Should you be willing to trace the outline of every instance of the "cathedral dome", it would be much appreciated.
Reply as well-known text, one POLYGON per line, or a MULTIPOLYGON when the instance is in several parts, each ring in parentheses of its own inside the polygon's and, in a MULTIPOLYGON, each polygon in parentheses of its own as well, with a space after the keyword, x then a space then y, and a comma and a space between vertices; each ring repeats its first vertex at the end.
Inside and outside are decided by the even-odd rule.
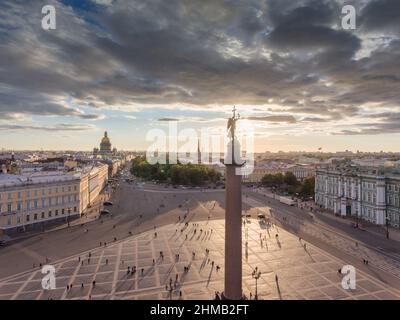
POLYGON ((104 136, 101 141, 100 146, 100 151, 102 152, 106 151, 107 152, 111 152, 111 143, 109 138, 107 134, 107 131, 105 131, 104 136))

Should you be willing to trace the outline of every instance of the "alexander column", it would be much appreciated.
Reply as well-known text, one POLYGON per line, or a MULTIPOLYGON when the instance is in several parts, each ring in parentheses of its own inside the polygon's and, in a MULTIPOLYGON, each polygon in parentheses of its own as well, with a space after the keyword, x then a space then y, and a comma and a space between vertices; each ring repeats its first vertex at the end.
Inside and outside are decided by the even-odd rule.
POLYGON ((239 300, 243 298, 242 289, 242 219, 241 215, 242 209, 241 179, 240 168, 245 163, 240 163, 240 145, 235 136, 236 121, 241 117, 236 115, 236 110, 234 107, 233 112, 233 116, 229 118, 227 127, 229 131, 230 141, 227 148, 227 152, 225 156, 225 164, 226 168, 225 177, 226 181, 225 202, 225 278, 224 291, 221 298, 231 300, 239 300))

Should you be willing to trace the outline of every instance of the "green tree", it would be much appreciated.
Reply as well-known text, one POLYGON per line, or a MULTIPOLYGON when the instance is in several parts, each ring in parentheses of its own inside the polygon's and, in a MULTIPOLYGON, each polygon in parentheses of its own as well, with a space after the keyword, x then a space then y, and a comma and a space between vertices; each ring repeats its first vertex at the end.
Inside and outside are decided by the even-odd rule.
POLYGON ((289 186, 295 186, 299 184, 299 183, 296 177, 292 172, 289 171, 285 173, 284 178, 284 183, 289 186))
POLYGON ((304 180, 299 191, 299 196, 303 198, 308 198, 314 196, 315 188, 315 179, 314 177, 310 177, 305 179, 304 180))

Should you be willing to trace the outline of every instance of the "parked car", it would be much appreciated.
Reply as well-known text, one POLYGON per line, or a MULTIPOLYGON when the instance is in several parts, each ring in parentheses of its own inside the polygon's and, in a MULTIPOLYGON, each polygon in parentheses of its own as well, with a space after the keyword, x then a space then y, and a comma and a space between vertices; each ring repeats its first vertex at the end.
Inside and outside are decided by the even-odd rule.
POLYGON ((111 206, 114 204, 110 201, 106 201, 102 203, 104 204, 102 205, 107 206, 111 206))
POLYGON ((104 209, 105 210, 101 210, 100 213, 100 215, 107 215, 111 213, 109 211, 104 209))

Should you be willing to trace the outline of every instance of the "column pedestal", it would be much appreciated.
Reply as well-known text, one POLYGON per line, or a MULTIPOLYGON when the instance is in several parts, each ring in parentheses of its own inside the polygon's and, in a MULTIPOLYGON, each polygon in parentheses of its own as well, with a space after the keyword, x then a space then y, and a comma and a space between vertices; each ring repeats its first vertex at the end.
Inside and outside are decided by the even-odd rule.
POLYGON ((223 299, 230 300, 238 300, 243 299, 242 286, 242 219, 241 214, 242 210, 241 175, 236 175, 235 169, 239 166, 231 165, 226 165, 226 186, 225 209, 225 282, 224 286, 223 299))

